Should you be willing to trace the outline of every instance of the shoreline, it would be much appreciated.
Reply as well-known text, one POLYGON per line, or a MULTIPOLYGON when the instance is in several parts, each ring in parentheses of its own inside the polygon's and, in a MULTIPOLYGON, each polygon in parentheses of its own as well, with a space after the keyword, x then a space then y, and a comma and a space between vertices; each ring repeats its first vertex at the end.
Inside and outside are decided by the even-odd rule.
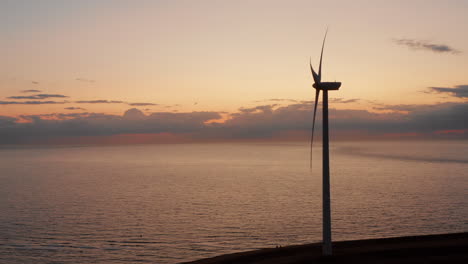
POLYGON ((265 263, 272 264, 332 263, 468 263, 468 232, 460 233, 416 236, 386 238, 344 241, 338 241, 333 243, 333 256, 324 258, 321 254, 321 243, 288 246, 277 248, 268 248, 250 251, 222 255, 214 257, 183 263, 188 264, 261 264, 265 263))

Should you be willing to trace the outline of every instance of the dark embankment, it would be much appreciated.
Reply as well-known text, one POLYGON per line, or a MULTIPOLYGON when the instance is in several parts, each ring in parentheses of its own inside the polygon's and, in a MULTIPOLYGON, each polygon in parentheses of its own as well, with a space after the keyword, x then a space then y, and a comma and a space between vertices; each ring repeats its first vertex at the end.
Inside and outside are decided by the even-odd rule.
POLYGON ((278 248, 265 249, 224 255, 216 257, 190 262, 192 264, 233 264, 237 263, 248 264, 269 264, 336 263, 464 263, 468 263, 468 233, 418 236, 378 239, 335 242, 333 245, 334 249, 334 256, 326 258, 321 256, 321 245, 318 243, 278 248))

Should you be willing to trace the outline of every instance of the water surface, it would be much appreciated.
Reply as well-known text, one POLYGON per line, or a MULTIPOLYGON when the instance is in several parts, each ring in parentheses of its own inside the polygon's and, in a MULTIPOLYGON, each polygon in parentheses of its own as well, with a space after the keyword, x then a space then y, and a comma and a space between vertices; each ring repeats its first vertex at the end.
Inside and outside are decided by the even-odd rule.
MULTIPOLYGON (((279 144, 193 144, 32 148, 0 148, 0 263, 175 263, 232 252, 268 247, 315 242, 321 240, 321 178, 320 147, 314 148, 314 168, 310 174, 308 160, 308 146, 304 143, 283 143, 279 144)), ((436 142, 382 142, 334 143, 331 150, 333 239, 341 240, 468 231, 468 141, 440 141, 436 142)))

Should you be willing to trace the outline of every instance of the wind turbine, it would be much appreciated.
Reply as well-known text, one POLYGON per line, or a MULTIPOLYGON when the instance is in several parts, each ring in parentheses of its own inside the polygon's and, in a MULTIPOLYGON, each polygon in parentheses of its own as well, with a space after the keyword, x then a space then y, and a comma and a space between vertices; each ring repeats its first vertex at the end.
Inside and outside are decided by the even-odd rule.
POLYGON ((332 255, 331 221, 330 189, 329 153, 329 138, 328 115, 328 90, 337 90, 341 87, 341 82, 321 82, 322 72, 322 61, 324 46, 328 29, 327 30, 323 40, 318 75, 314 70, 310 60, 310 67, 314 81, 313 87, 316 89, 312 128, 311 135, 310 164, 310 168, 312 168, 312 148, 317 107, 320 91, 323 91, 323 111, 322 109, 323 117, 323 133, 322 137, 323 145, 322 160, 323 180, 322 193, 323 235, 323 255, 328 256, 332 255))

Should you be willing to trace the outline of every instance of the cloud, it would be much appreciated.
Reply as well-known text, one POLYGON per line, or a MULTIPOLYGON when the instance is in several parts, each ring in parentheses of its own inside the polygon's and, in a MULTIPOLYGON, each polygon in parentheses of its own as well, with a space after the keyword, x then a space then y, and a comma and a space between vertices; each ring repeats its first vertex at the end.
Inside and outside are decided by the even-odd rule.
MULTIPOLYGON (((130 109, 121 115, 112 115, 100 113, 59 113, 40 115, 28 115, 20 116, 21 122, 12 117, 0 117, 0 143, 15 143, 48 142, 49 140, 66 139, 68 143, 74 143, 73 139, 91 137, 105 137, 119 135, 157 134, 164 133, 176 136, 190 137, 191 140, 269 140, 281 138, 287 135, 296 140, 308 140, 310 134, 313 105, 309 102, 302 102, 283 106, 274 104, 257 106, 248 108, 240 108, 238 112, 229 114, 226 120, 222 119, 223 115, 219 112, 158 112, 147 114, 135 108, 130 109)), ((439 138, 459 138, 468 139, 468 103, 441 103, 430 105, 382 105, 381 108, 392 110, 392 112, 372 112, 367 110, 339 109, 329 108, 331 137, 335 139, 377 139, 414 137, 439 138)), ((320 136, 320 113, 318 113, 317 136, 320 136)))
POLYGON ((58 94, 37 94, 39 95, 35 95, 37 96, 41 98, 41 99, 52 98, 67 98, 69 97, 64 95, 58 94))
POLYGON ((393 40, 396 44, 406 46, 414 50, 429 50, 438 53, 448 53, 457 54, 462 52, 460 51, 455 49, 445 44, 435 44, 424 41, 411 39, 395 39, 393 40))
POLYGON ((36 81, 31 81, 31 83, 36 85, 40 83, 36 81))
POLYGON ((79 107, 66 107, 63 109, 70 110, 86 110, 86 109, 79 107))
POLYGON ((390 105, 380 104, 380 106, 373 107, 373 109, 381 111, 386 111, 405 112, 419 111, 432 108, 435 106, 433 105, 426 105, 408 104, 390 105))
MULTIPOLYGON (((445 103, 430 105, 411 105, 385 106, 386 109, 395 109, 408 111, 404 113, 399 112, 383 113, 377 113, 364 110, 340 109, 329 108, 331 132, 339 138, 384 138, 388 135, 408 135, 416 133, 421 136, 438 136, 437 131, 449 130, 468 131, 468 105, 457 103, 445 103)), ((302 139, 306 140, 311 127, 312 107, 311 103, 300 103, 277 108, 270 111, 252 111, 254 108, 231 115, 230 119, 220 126, 226 128, 224 132, 234 138, 271 138, 287 131, 302 131, 302 139)), ((459 134, 456 136, 468 138, 468 132, 459 134)), ((320 133, 320 121, 317 129, 320 133)))
POLYGON ((0 105, 35 105, 54 104, 64 104, 69 102, 67 101, 21 101, 23 102, 15 101, 0 101, 0 105))
MULTIPOLYGON (((124 101, 116 100, 106 100, 102 99, 100 100, 82 100, 76 101, 73 103, 84 104, 127 104, 131 106, 156 106, 159 104, 146 102, 129 103, 124 101)), ((69 97, 64 95, 58 94, 35 94, 37 95, 23 96, 10 96, 6 99, 21 100, 41 100, 49 98, 67 98, 69 97)), ((31 102, 17 103, 5 101, 0 101, 0 104, 38 104, 40 103, 31 102)), ((21 92, 39 92, 39 90, 24 90, 21 92)), ((49 101, 43 104, 52 103, 49 101)), ((67 108, 65 109, 72 110, 67 108)))
POLYGON ((181 105, 177 104, 173 104, 175 105, 170 105, 162 106, 165 108, 169 108, 178 107, 181 105))
POLYGON ((273 104, 271 105, 262 105, 250 108, 242 108, 244 107, 239 108, 239 111, 242 113, 251 113, 259 111, 265 113, 265 112, 270 113, 272 112, 274 107, 278 106, 278 104, 273 104))
MULTIPOLYGON (((36 94, 38 95, 24 96, 11 96, 6 98, 11 99, 23 99, 40 100, 50 98, 68 98, 68 96, 57 94, 36 94)), ((33 91, 35 90, 31 90, 29 91, 33 91)))
POLYGON ((77 81, 89 83, 94 83, 95 81, 95 80, 83 78, 76 78, 75 80, 77 81))
POLYGON ((79 101, 75 101, 75 103, 92 104, 118 104, 125 103, 124 101, 108 100, 83 100, 79 101))
POLYGON ((9 96, 11 97, 7 97, 7 99, 42 99, 42 98, 35 96, 9 96))
POLYGON ((155 106, 159 104, 151 103, 128 103, 128 105, 133 106, 155 106))
POLYGON ((86 117, 90 115, 100 115, 95 113, 89 113, 85 112, 83 113, 53 113, 47 114, 27 115, 20 115, 20 118, 24 120, 33 122, 34 121, 40 122, 41 121, 54 120, 58 121, 62 120, 69 120, 75 118, 79 118, 86 117))
POLYGON ((462 98, 468 98, 468 85, 458 85, 454 87, 456 88, 440 87, 429 87, 430 91, 430 92, 443 93, 447 93, 455 97, 462 98))
POLYGON ((141 111, 135 108, 131 108, 133 109, 129 109, 123 114, 123 118, 129 120, 142 120, 147 118, 147 116, 141 111))
POLYGON ((34 93, 41 92, 41 90, 31 89, 29 90, 23 90, 20 92, 25 93, 34 93))
POLYGON ((342 104, 351 103, 355 103, 361 100, 357 99, 350 99, 336 98, 332 98, 328 100, 332 103, 344 103, 342 104))

